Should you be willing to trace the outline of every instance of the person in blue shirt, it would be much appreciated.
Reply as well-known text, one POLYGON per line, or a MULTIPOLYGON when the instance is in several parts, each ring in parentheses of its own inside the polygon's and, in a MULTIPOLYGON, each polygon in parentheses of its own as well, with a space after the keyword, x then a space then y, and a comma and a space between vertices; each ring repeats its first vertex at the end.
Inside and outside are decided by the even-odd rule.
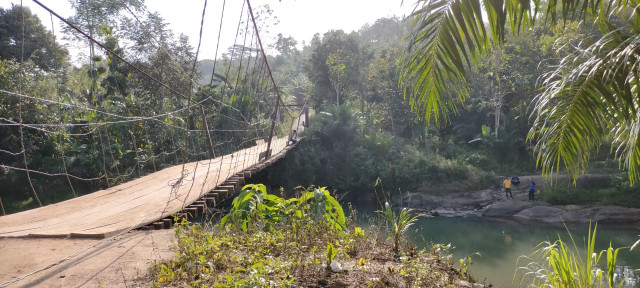
POLYGON ((529 200, 531 201, 535 201, 534 199, 535 187, 535 183, 532 178, 530 178, 529 189, 529 200))

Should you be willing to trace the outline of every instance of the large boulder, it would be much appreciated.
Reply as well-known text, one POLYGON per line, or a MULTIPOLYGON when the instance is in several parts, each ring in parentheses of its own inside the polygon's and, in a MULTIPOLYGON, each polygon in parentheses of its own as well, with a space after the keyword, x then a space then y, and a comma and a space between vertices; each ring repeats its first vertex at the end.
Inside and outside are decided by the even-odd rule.
POLYGON ((457 209, 467 209, 471 210, 476 209, 481 209, 490 204, 498 200, 498 196, 495 190, 489 189, 485 190, 469 192, 456 193, 445 196, 443 207, 457 209))
POLYGON ((533 207, 525 209, 513 215, 513 217, 521 220, 532 221, 540 221, 556 223, 557 222, 562 222, 562 215, 568 211, 556 207, 542 206, 533 206, 533 207))
POLYGON ((509 217, 525 209, 540 205, 549 205, 542 202, 535 202, 515 200, 503 200, 495 203, 486 207, 481 215, 488 217, 509 217))
POLYGON ((454 193, 446 195, 431 195, 420 193, 411 193, 403 197, 402 202, 402 206, 424 210, 442 209, 465 210, 473 211, 479 209, 481 209, 490 204, 497 201, 498 197, 495 191, 491 189, 468 192, 454 193))
POLYGON ((441 206, 444 200, 442 196, 432 195, 428 195, 420 193, 411 193, 406 196, 402 198, 402 207, 417 208, 415 209, 427 210, 434 209, 441 206))
POLYGON ((640 209, 636 208, 629 208, 618 206, 610 205, 605 206, 599 206, 587 208, 581 210, 575 211, 580 213, 585 216, 584 222, 588 222, 590 220, 597 221, 601 223, 615 223, 617 224, 634 223, 640 222, 640 209))
POLYGON ((446 217, 478 217, 482 216, 479 212, 475 210, 463 209, 440 208, 439 208, 437 209, 431 210, 431 215, 433 216, 446 217))
POLYGON ((628 208, 617 206, 610 205, 606 206, 599 206, 583 208, 574 207, 558 206, 554 207, 536 206, 522 210, 512 217, 527 221, 540 221, 550 223, 585 223, 594 222, 620 224, 631 224, 640 223, 640 209, 634 208, 628 208), (574 208, 569 210, 565 208, 574 208))

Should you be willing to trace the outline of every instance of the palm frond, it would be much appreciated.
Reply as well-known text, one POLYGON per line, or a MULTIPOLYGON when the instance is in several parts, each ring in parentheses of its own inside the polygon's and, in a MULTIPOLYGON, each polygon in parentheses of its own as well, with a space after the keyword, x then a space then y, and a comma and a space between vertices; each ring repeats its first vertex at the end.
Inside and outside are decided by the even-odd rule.
POLYGON ((637 167, 640 163, 640 130, 638 86, 638 62, 637 58, 640 53, 640 35, 626 35, 618 30, 612 30, 588 48, 565 57, 556 70, 544 75, 544 92, 535 98, 534 122, 527 139, 536 142, 535 149, 544 174, 550 176, 553 171, 564 168, 576 178, 586 167, 591 151, 600 144, 606 136, 611 135, 616 148, 616 155, 628 170, 631 185, 640 179, 640 174, 637 167))
POLYGON ((481 4, 479 0, 434 0, 426 2, 411 15, 414 19, 413 28, 409 40, 407 51, 402 61, 404 67, 399 80, 399 84, 408 98, 412 109, 428 123, 433 118, 437 125, 443 120, 447 120, 447 114, 451 111, 456 112, 458 104, 468 97, 469 92, 465 82, 467 67, 475 65, 480 54, 488 49, 489 44, 483 22, 481 4))
MULTIPOLYGON (((640 101, 638 94, 640 74, 640 17, 636 11, 638 0, 549 0, 546 4, 546 24, 555 25, 560 19, 564 23, 571 20, 591 20, 599 26, 604 36, 596 43, 565 58, 556 70, 544 75, 544 91, 537 98, 533 116, 535 121, 527 139, 537 142, 535 148, 544 174, 550 176, 552 172, 565 167, 575 178, 585 169, 592 149, 598 146, 605 136, 612 135, 617 146, 616 155, 628 170, 631 184, 640 179, 640 121, 639 117, 640 101), (630 15, 626 27, 619 28, 621 24, 608 19, 613 15, 630 15)), ((538 0, 418 0, 415 11, 411 16, 414 20, 408 43, 408 47, 402 62, 399 84, 413 111, 426 122, 435 121, 436 125, 448 120, 447 113, 456 112, 458 106, 470 95, 466 82, 468 70, 476 67, 479 58, 490 49, 491 44, 499 45, 503 43, 507 24, 515 34, 533 27, 538 12, 542 10, 543 1, 538 0), (483 15, 487 15, 490 31, 485 30, 483 15)))

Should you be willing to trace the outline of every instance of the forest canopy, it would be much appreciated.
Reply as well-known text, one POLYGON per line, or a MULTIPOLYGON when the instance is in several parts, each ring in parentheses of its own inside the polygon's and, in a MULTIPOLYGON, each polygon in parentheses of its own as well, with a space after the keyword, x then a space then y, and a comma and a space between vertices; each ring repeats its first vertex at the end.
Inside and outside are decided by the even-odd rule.
MULTIPOLYGON (((272 53, 264 60, 254 31, 242 12, 234 45, 220 48, 217 59, 199 59, 199 51, 187 36, 173 32, 160 14, 148 11, 142 0, 71 1, 75 14, 66 20, 95 40, 91 41, 70 26, 60 31, 48 28, 49 22, 38 18, 26 7, 14 6, 0 10, 0 163, 5 173, 0 175, 1 195, 11 212, 58 201, 116 185, 173 165, 223 155, 269 137, 271 119, 278 123, 276 135, 287 136, 287 125, 302 106, 309 105, 315 113, 299 147, 280 164, 288 167, 263 174, 274 185, 292 186, 325 183, 335 190, 356 197, 369 195, 378 178, 401 191, 454 191, 490 185, 497 175, 532 174, 554 170, 575 175, 588 169, 617 174, 618 165, 608 151, 615 151, 630 179, 618 181, 622 188, 634 183, 637 173, 635 113, 636 91, 631 67, 618 61, 618 71, 601 63, 622 60, 632 46, 634 24, 611 14, 607 21, 597 21, 595 12, 569 6, 584 20, 569 17, 552 7, 531 15, 520 6, 498 11, 469 1, 418 1, 416 12, 408 18, 382 18, 355 31, 333 30, 316 34, 308 44, 281 33, 265 44, 272 53), (438 35, 433 21, 451 24, 460 28, 438 35), (69 50, 80 51, 80 61, 70 59, 69 50), (266 67, 267 61, 278 89, 274 89, 266 67), (489 11, 489 19, 472 22, 483 17, 480 8, 489 11), (576 87, 591 87, 582 94, 576 87), (463 22, 456 12, 466 12, 463 22), (513 15, 524 10, 523 17, 513 15)), ((261 10, 260 29, 277 30, 267 8, 261 10)), ((621 5, 609 11, 627 11, 621 5)))

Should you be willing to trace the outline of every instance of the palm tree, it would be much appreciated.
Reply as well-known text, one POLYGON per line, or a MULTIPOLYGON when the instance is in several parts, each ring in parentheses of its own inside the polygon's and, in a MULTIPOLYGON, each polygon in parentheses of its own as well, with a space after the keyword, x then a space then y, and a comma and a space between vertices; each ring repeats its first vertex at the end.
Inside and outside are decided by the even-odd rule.
POLYGON ((412 108, 428 122, 435 121, 436 125, 448 120, 447 115, 470 95, 466 82, 468 71, 476 67, 479 59, 494 45, 503 45, 506 28, 516 33, 532 28, 538 22, 547 25, 576 20, 597 24, 603 36, 584 48, 578 48, 559 62, 558 66, 541 77, 542 92, 536 97, 532 116, 533 124, 527 139, 535 144, 535 150, 544 175, 550 176, 563 167, 575 178, 585 169, 591 152, 605 139, 613 139, 616 156, 627 170, 631 186, 640 179, 640 94, 640 16, 636 10, 640 1, 598 0, 506 0, 418 0, 413 15, 413 26, 408 38, 408 49, 403 60, 402 73, 399 82, 409 100, 412 108), (540 10, 547 11, 540 18, 540 10))

